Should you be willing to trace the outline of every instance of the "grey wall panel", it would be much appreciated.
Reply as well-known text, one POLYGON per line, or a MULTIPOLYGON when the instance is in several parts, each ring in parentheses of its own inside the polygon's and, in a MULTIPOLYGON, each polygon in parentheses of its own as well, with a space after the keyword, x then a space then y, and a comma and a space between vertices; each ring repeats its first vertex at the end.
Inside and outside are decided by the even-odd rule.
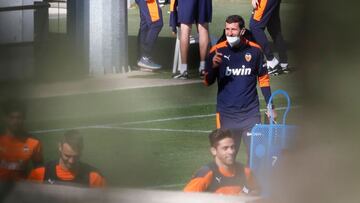
POLYGON ((22 42, 33 42, 34 40, 34 10, 26 10, 22 11, 22 42))
MULTIPOLYGON (((34 39, 34 19, 33 10, 19 10, 17 11, 12 11, 0 12, 0 44, 11 43, 32 42, 34 39)), ((33 5, 34 0, 0 0, 0 7, 8 7, 28 5, 33 5)))
MULTIPOLYGON (((0 44, 15 43, 28 42, 32 42, 34 39, 34 10, 19 10, 17 11, 12 11, 0 12, 0 44)), ((18 6, 33 5, 35 1, 31 0, 0 0, 0 7, 7 7, 18 6)))
MULTIPOLYGON (((34 10, 16 10, 12 11, 6 11, 0 12, 0 44, 7 44, 7 46, 1 46, 0 53, 1 51, 0 62, 0 81, 5 81, 22 80, 31 78, 33 74, 34 50, 32 45, 25 43, 34 41, 34 10)), ((33 5, 34 1, 32 0, 0 0, 0 8, 33 5)))
POLYGON ((0 43, 4 44, 5 43, 12 43, 21 42, 22 38, 22 12, 20 11, 11 11, 9 12, 0 12, 0 28, 1 26, 0 33, 0 43))

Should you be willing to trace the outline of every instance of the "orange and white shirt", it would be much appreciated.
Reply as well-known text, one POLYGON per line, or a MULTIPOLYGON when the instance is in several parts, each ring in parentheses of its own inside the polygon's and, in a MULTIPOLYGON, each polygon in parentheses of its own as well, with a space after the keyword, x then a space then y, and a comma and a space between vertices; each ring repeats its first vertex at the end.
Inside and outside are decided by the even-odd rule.
POLYGON ((249 168, 245 168, 242 164, 238 163, 234 164, 234 170, 229 170, 219 167, 213 162, 204 166, 196 172, 188 184, 185 186, 184 191, 187 192, 208 192, 227 195, 235 195, 248 194, 251 190, 256 188, 255 180, 249 168))
POLYGON ((42 148, 39 140, 28 136, 26 137, 15 136, 5 135, 0 135, 0 180, 5 181, 14 181, 25 179, 27 174, 26 174, 30 161, 36 164, 43 162, 42 148))

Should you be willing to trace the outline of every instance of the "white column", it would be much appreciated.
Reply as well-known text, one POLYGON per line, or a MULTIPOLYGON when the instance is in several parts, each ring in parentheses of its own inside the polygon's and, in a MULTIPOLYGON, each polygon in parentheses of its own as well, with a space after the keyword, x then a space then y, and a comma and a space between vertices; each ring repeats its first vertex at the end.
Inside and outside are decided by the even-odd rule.
POLYGON ((89 43, 90 75, 101 75, 121 72, 123 67, 127 68, 127 56, 128 58, 127 49, 127 4, 127 0, 90 0, 89 29, 89 43))

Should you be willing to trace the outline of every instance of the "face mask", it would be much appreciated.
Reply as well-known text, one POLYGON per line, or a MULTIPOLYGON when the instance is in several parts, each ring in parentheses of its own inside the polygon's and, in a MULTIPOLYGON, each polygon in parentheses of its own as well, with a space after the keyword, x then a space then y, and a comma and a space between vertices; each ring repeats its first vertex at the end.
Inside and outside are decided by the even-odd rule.
POLYGON ((233 47, 239 44, 240 42, 240 37, 238 36, 233 37, 231 36, 226 36, 227 40, 231 47, 233 47))

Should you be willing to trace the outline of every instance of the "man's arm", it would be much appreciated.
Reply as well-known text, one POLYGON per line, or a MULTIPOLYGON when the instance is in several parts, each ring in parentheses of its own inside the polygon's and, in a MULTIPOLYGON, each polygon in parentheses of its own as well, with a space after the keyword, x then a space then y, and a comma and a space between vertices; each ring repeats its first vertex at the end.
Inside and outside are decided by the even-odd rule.
POLYGON ((45 175, 45 168, 43 167, 38 167, 40 168, 36 168, 31 171, 27 179, 27 180, 35 182, 42 183, 45 175))
POLYGON ((259 5, 259 0, 252 0, 252 5, 254 9, 257 9, 259 5))
POLYGON ((213 84, 216 80, 218 73, 218 66, 214 66, 214 57, 217 61, 219 56, 215 56, 217 55, 214 53, 210 53, 207 58, 206 61, 205 67, 205 71, 204 84, 207 86, 209 86, 213 84))
POLYGON ((222 41, 211 48, 209 55, 207 57, 205 67, 205 73, 204 84, 207 86, 209 86, 213 84, 218 76, 219 72, 219 68, 221 63, 222 63, 222 56, 223 54, 218 49, 222 48, 227 46, 226 41, 222 41))
POLYGON ((227 43, 226 40, 216 44, 216 45, 212 47, 208 56, 206 59, 205 68, 205 74, 204 83, 207 87, 208 86, 212 85, 215 81, 219 74, 219 69, 222 62, 222 58, 223 54, 222 54, 220 49, 223 48, 227 47, 227 43))
MULTIPOLYGON (((269 104, 269 100, 271 95, 271 90, 270 86, 266 87, 261 87, 261 90, 266 102, 267 106, 266 105, 267 110, 266 113, 265 113, 268 118, 268 119, 272 118, 274 122, 276 120, 277 116, 277 115, 274 104, 273 103, 269 104), (270 108, 270 112, 269 110, 270 108)), ((259 79, 260 81, 260 78, 259 79)))
POLYGON ((250 168, 246 167, 245 166, 244 171, 246 179, 246 186, 250 187, 248 189, 250 190, 248 194, 253 195, 258 195, 260 193, 260 189, 261 189, 256 178, 250 168))
POLYGON ((90 187, 99 188, 105 187, 106 185, 106 183, 105 178, 98 173, 96 172, 90 172, 90 187))
POLYGON ((29 160, 30 161, 32 162, 32 167, 35 168, 43 165, 43 158, 42 147, 41 142, 37 139, 36 139, 30 135, 29 136, 26 141, 26 143, 29 147, 31 150, 31 156, 29 160))
POLYGON ((177 0, 171 0, 170 7, 170 11, 169 26, 171 27, 173 35, 174 33, 174 36, 177 32, 177 28, 179 25, 178 21, 177 6, 177 0))
POLYGON ((267 110, 270 104, 271 113, 270 111, 269 113, 269 109, 266 113, 267 116, 270 120, 270 116, 272 116, 273 120, 275 120, 277 116, 274 105, 272 104, 273 103, 269 104, 269 100, 271 96, 270 77, 267 72, 267 68, 265 67, 263 67, 262 61, 263 61, 262 57, 260 57, 258 65, 260 68, 259 67, 259 72, 258 79, 260 88, 266 102, 267 108, 267 110))
POLYGON ((269 104, 269 100, 271 95, 270 80, 270 78, 268 74, 265 75, 261 76, 258 77, 258 79, 259 85, 261 89, 263 95, 267 105, 269 104))
POLYGON ((38 142, 35 146, 33 151, 32 160, 34 169, 35 168, 40 166, 43 165, 43 159, 42 146, 40 141, 36 141, 38 142))

